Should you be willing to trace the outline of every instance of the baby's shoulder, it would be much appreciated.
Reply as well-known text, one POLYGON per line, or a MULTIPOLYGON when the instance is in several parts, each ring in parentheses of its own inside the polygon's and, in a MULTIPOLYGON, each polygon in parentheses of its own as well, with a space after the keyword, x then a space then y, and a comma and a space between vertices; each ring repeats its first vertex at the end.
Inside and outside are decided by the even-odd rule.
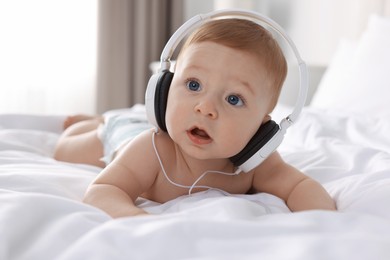
POLYGON ((119 151, 117 156, 113 162, 120 164, 124 166, 128 169, 132 169, 136 172, 142 171, 143 172, 157 172, 159 168, 159 162, 156 156, 157 152, 163 154, 165 152, 165 148, 161 144, 161 139, 165 139, 165 137, 161 138, 161 136, 159 133, 155 133, 153 129, 149 129, 151 130, 146 130, 138 135, 128 143, 119 151))
POLYGON ((159 151, 164 152, 168 150, 172 147, 173 143, 172 139, 171 139, 167 133, 160 131, 156 133, 154 129, 150 129, 144 131, 137 136, 123 149, 128 152, 145 153, 155 153, 156 149, 159 151))
POLYGON ((285 165, 285 163, 280 155, 277 151, 275 151, 269 156, 260 164, 254 169, 255 173, 259 173, 270 172, 274 169, 280 166, 285 165))

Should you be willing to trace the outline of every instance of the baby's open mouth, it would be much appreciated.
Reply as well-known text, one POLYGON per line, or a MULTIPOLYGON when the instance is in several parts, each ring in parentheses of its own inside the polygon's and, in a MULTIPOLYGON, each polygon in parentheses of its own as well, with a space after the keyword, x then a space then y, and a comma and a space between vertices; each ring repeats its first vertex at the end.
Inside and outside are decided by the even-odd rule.
POLYGON ((187 132, 187 134, 190 140, 197 145, 204 145, 209 144, 213 142, 212 138, 210 137, 206 131, 197 127, 196 127, 189 129, 187 132))
POLYGON ((198 138, 206 140, 210 139, 210 137, 207 133, 207 132, 203 130, 198 128, 195 128, 191 130, 190 133, 194 136, 198 137, 198 138))

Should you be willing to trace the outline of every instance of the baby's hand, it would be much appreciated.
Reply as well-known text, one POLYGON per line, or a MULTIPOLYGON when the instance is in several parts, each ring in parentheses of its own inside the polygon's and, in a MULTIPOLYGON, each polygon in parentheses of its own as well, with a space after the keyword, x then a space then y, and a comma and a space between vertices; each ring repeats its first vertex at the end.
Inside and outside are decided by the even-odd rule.
POLYGON ((136 213, 132 216, 139 216, 146 215, 150 215, 150 213, 149 213, 143 209, 139 208, 136 209, 138 210, 134 210, 134 213, 136 213))

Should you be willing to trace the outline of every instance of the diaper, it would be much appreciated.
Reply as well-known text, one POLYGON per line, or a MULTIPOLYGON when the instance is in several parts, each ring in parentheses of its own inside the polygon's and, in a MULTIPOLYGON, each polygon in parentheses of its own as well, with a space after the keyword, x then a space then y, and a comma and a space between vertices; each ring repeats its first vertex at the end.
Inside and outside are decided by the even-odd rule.
POLYGON ((98 131, 98 136, 102 143, 104 148, 104 155, 100 160, 104 162, 106 165, 110 163, 115 156, 117 151, 132 140, 139 134, 144 131, 152 128, 152 124, 149 124, 144 113, 138 111, 134 111, 134 109, 128 109, 127 111, 121 110, 118 114, 110 112, 103 115, 104 117, 104 123, 99 126, 98 131))

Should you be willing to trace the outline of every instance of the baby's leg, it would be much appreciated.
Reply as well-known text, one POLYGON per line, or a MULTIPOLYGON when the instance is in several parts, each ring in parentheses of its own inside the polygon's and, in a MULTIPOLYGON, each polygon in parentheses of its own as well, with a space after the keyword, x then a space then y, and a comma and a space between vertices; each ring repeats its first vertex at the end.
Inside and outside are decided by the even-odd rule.
POLYGON ((71 125, 65 130, 59 139, 56 146, 54 154, 54 158, 61 161, 65 161, 75 163, 83 163, 93 165, 104 168, 105 164, 99 160, 103 155, 103 148, 102 144, 97 135, 97 129, 101 122, 102 122, 102 118, 98 117, 94 117, 93 119, 89 119, 78 122, 71 125))
POLYGON ((77 115, 68 116, 65 120, 63 124, 63 129, 66 129, 72 125, 82 121, 91 120, 95 119, 103 121, 103 118, 100 116, 94 116, 81 114, 77 114, 77 115))

